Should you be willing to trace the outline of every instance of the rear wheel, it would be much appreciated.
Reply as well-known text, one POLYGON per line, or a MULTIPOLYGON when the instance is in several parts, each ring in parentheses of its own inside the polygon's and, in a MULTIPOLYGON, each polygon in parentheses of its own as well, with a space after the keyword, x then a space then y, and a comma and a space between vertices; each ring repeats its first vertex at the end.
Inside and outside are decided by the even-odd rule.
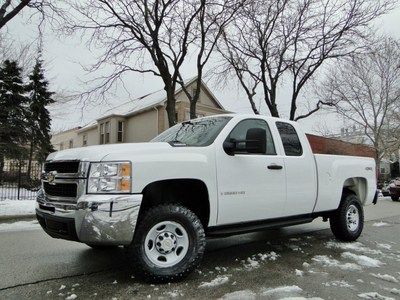
POLYGON ((198 217, 187 208, 177 205, 170 204, 157 206, 149 209, 141 219, 136 230, 133 242, 127 250, 132 253, 135 265, 134 268, 138 276, 143 277, 146 281, 155 282, 168 282, 178 280, 186 276, 196 268, 200 264, 205 248, 206 239, 203 227, 198 217))
POLYGON ((345 194, 342 199, 341 203, 339 207, 330 217, 330 223, 331 229, 336 238, 343 241, 355 241, 361 234, 363 229, 364 221, 364 214, 362 205, 357 196, 353 194, 345 194))
POLYGON ((400 200, 399 199, 400 197, 395 195, 391 195, 391 199, 396 202, 400 200))

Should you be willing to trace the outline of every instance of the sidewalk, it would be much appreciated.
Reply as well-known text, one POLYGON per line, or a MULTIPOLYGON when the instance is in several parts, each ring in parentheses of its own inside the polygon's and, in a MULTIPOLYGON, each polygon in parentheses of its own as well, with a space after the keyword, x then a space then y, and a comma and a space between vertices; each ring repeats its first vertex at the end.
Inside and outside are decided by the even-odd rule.
POLYGON ((34 218, 35 214, 35 200, 0 200, 0 222, 2 221, 14 219, 22 220, 23 219, 30 219, 34 218))

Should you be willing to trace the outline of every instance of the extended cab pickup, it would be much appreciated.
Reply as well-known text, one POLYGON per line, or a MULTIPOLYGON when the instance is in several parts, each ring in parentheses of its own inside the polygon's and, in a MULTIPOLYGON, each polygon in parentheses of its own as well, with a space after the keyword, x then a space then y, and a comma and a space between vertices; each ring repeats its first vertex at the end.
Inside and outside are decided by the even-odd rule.
POLYGON ((146 279, 153 281, 169 281, 181 278, 194 270, 201 260, 205 247, 206 237, 228 235, 310 222, 319 216, 329 221, 334 235, 341 240, 352 241, 358 238, 363 228, 363 206, 376 202, 376 176, 374 159, 362 157, 314 154, 305 134, 297 123, 275 118, 251 115, 220 115, 183 122, 165 131, 148 143, 116 144, 69 149, 50 154, 45 164, 41 191, 38 196, 36 213, 41 226, 52 237, 82 242, 94 248, 118 246, 124 246, 133 258, 134 269, 146 279))

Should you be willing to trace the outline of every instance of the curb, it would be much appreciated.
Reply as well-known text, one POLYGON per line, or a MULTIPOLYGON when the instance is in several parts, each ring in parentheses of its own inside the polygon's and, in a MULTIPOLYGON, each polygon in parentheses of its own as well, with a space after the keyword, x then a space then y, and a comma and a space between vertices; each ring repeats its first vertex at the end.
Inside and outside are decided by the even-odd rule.
POLYGON ((16 220, 16 221, 20 220, 24 220, 35 219, 36 215, 34 214, 28 214, 26 215, 12 215, 0 216, 0 222, 6 222, 12 220, 16 220))

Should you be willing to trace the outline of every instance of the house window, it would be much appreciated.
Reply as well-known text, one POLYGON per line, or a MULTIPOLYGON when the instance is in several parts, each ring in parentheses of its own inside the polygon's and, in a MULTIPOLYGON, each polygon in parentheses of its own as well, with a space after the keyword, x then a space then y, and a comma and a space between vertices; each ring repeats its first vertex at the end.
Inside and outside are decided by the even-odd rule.
POLYGON ((124 122, 122 121, 118 121, 117 136, 117 141, 119 142, 123 142, 123 134, 124 122))
POLYGON ((105 129, 104 127, 105 133, 105 142, 106 144, 110 142, 110 124, 107 120, 107 122, 105 122, 105 129))
POLYGON ((104 125, 102 122, 100 125, 100 144, 104 144, 104 139, 105 141, 104 136, 105 138, 104 133, 104 125))
POLYGON ((87 146, 87 134, 84 134, 82 138, 82 146, 87 146))
POLYGON ((73 139, 69 140, 69 147, 70 149, 73 148, 73 140, 71 140, 73 139))

